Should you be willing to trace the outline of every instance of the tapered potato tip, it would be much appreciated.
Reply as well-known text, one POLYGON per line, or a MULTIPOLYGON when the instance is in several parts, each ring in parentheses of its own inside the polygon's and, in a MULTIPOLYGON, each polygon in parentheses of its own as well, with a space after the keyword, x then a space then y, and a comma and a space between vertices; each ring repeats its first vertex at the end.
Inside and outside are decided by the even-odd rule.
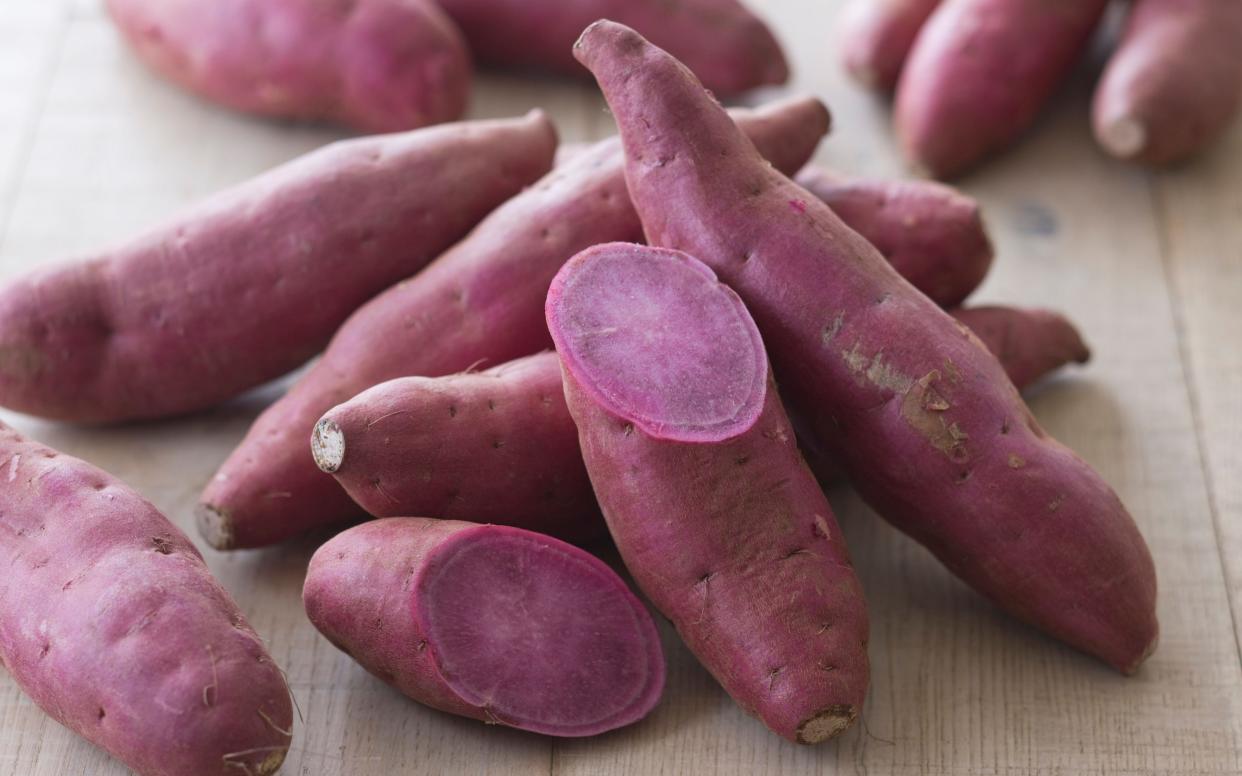
POLYGON ((1097 138, 1101 145, 1110 155, 1122 159, 1128 159, 1138 156, 1145 150, 1148 140, 1148 132, 1145 124, 1137 118, 1126 116, 1103 122, 1097 129, 1097 138))

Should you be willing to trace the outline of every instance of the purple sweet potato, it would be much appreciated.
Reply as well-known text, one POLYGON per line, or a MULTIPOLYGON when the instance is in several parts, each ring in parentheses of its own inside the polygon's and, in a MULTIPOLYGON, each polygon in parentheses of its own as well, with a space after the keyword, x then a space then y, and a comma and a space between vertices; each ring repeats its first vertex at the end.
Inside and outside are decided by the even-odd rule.
POLYGON ((868 685, 868 625, 863 595, 830 506, 803 461, 775 387, 760 335, 740 299, 700 262, 678 251, 615 243, 591 248, 569 261, 550 287, 546 317, 563 368, 566 402, 578 428, 584 460, 610 531, 629 571, 653 604, 672 622, 689 648, 740 706, 784 738, 804 744, 818 743, 845 731, 860 713, 868 685))
POLYGON ((611 569, 592 555, 552 538, 509 527, 420 518, 389 518, 354 527, 325 544, 312 558, 303 593, 309 620, 333 643, 377 676, 415 700, 442 711, 552 736, 590 736, 637 722, 659 702, 665 679, 665 662, 656 629, 646 609, 611 569))
MULTIPOLYGON (((625 189, 621 143, 615 138, 597 144, 494 212, 467 237, 419 275, 388 290, 357 311, 336 335, 321 361, 283 399, 265 411, 207 488, 199 512, 199 528, 211 545, 222 549, 260 546, 280 542, 308 530, 360 514, 359 509, 332 478, 317 468, 306 446, 316 422, 331 408, 382 381, 412 375, 436 376, 497 364, 537 352, 551 345, 541 311, 548 287, 559 268, 576 252, 603 241, 640 238, 642 229, 625 189)), ((804 166, 827 127, 828 113, 816 99, 802 99, 779 104, 739 117, 766 156, 786 172, 804 166)))
POLYGON ((1090 359, 1090 351, 1074 325, 1062 315, 1052 310, 995 306, 980 306, 950 310, 953 317, 968 327, 997 359, 1016 388, 1023 390, 1051 372, 1069 363, 1085 364, 1090 359))
POLYGON ((542 112, 523 118, 462 124, 340 142, 289 163, 219 195, 128 244, 81 262, 37 272, 14 282, 0 293, 0 405, 39 416, 82 422, 107 422, 162 417, 203 409, 293 370, 323 348, 338 326, 365 301, 420 268, 463 235, 489 211, 549 170, 556 144, 555 131, 542 112))
POLYGON ((586 75, 572 56, 572 45, 585 26, 601 18, 612 18, 637 28, 674 52, 695 71, 707 87, 726 96, 761 86, 785 83, 790 72, 780 46, 768 27, 738 0, 512 0, 437 0, 463 31, 475 56, 485 63, 498 66, 543 70, 575 77, 586 75))
POLYGON ((142 61, 167 79, 196 94, 236 110, 275 118, 335 121, 372 133, 407 130, 460 118, 468 102, 471 73, 470 57, 461 33, 437 5, 424 0, 106 0, 114 22, 142 61))
POLYGON ((896 87, 906 59, 920 31, 942 0, 853 0, 844 13, 840 23, 843 58, 846 69, 856 80, 871 89, 887 91, 896 87))
POLYGON ((1148 548, 1124 505, 1091 467, 1041 430, 1000 365, 976 337, 901 278, 877 251, 822 204, 759 159, 717 104, 684 67, 625 26, 600 21, 585 32, 575 51, 595 74, 618 121, 627 156, 626 181, 650 242, 694 252, 742 296, 763 332, 783 389, 862 495, 888 520, 927 546, 946 566, 1010 613, 1130 674, 1156 646, 1156 576, 1148 548))
POLYGON ((107 751, 143 776, 232 776, 241 772, 258 776, 274 773, 283 762, 291 740, 292 700, 282 674, 227 592, 215 581, 192 543, 150 503, 103 471, 27 439, 0 422, 0 662, 21 688, 51 717, 107 751))
POLYGON ((600 537, 602 524, 578 448, 576 429, 564 402, 559 366, 553 353, 543 353, 504 364, 488 371, 433 378, 407 377, 381 383, 331 410, 317 423, 312 440, 313 457, 321 470, 332 474, 353 500, 374 516, 416 515, 507 524, 578 542, 600 537))
POLYGON ((813 165, 802 170, 795 179, 799 184, 830 206, 838 217, 870 242, 903 277, 939 305, 949 308, 958 305, 981 284, 992 264, 993 250, 976 201, 950 187, 929 181, 848 179, 813 165))
POLYGON ((1235 0, 1136 0, 1121 41, 1107 67, 1095 95, 1093 120, 1096 136, 1105 150, 1116 157, 1152 164, 1166 164, 1183 159, 1217 139, 1242 106, 1242 3, 1235 0))
POLYGON ((944 0, 920 33, 901 76, 896 95, 895 118, 898 137, 908 159, 935 177, 953 177, 1016 140, 1030 125, 1083 52, 1109 0, 944 0))

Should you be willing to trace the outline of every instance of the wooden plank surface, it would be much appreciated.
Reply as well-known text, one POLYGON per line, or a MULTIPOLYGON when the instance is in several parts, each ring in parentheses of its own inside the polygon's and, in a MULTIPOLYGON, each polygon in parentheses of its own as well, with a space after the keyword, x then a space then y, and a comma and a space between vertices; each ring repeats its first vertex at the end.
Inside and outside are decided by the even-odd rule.
MULTIPOLYGON (((1162 647, 1137 677, 1127 680, 1009 620, 949 576, 927 553, 883 524, 846 489, 831 493, 868 594, 873 624, 873 684, 863 724, 836 743, 807 750, 782 742, 738 710, 665 627, 670 673, 665 701, 651 718, 629 729, 586 741, 555 741, 449 717, 417 706, 372 678, 318 636, 301 611, 299 592, 307 558, 323 536, 265 551, 205 555, 288 673, 301 710, 287 774, 497 773, 512 774, 1207 774, 1242 773, 1242 667, 1235 625, 1242 586, 1242 345, 1242 130, 1209 157, 1175 173, 1154 175, 1111 163, 1096 152, 1085 121, 1090 82, 1081 77, 1023 147, 963 184, 984 203, 1001 258, 979 299, 1061 307, 1080 322, 1097 355, 1091 365, 1054 381, 1032 397, 1032 407, 1048 429, 1094 464, 1127 502, 1152 546, 1160 575, 1162 647)), ((94 0, 0 4, 0 279, 89 252, 151 224, 189 202, 338 136, 334 131, 259 122, 212 108, 153 79, 125 53, 94 0)), ((278 385, 199 417, 132 428, 78 430, 0 411, 0 417, 53 446, 96 462, 134 485, 193 536, 191 512, 198 493, 278 385)), ((836 66, 833 21, 841 2, 759 1, 787 44, 797 73, 793 90, 819 93, 832 103, 837 127, 819 158, 850 173, 899 174, 882 104, 847 84, 836 66)), ((126 773, 124 768, 48 719, 0 674, 0 776, 126 773)), ((542 105, 570 140, 602 136, 611 122, 589 86, 489 76, 476 89, 472 115, 506 115, 542 105)))

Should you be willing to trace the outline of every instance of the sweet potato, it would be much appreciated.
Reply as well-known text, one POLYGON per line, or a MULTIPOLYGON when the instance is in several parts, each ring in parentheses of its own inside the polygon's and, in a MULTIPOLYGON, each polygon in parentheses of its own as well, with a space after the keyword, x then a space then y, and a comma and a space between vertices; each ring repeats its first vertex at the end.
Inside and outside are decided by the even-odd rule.
MULTIPOLYGON (((549 284, 563 263, 578 251, 603 241, 640 238, 641 226, 625 191, 621 145, 616 138, 597 144, 494 212, 467 237, 420 275, 385 292, 355 313, 336 335, 321 361, 280 401, 264 413, 206 489, 198 515, 201 534, 217 549, 252 547, 280 542, 312 528, 361 514, 345 492, 316 467, 306 446, 317 420, 332 407, 385 380, 412 375, 436 376, 502 363, 551 346, 541 310, 549 284)), ((781 169, 792 171, 804 165, 828 125, 827 111, 817 100, 805 99, 779 104, 738 119, 755 132, 754 140, 781 169)))
POLYGON ((602 21, 588 28, 574 50, 595 74, 618 122, 627 157, 626 181, 650 242, 695 252, 743 297, 763 333, 783 390, 864 497, 888 520, 927 546, 952 571, 1014 615, 1130 674, 1153 650, 1157 636, 1155 571, 1144 539, 1116 495, 1091 467, 1041 430, 998 362, 971 333, 903 280, 879 254, 826 207, 760 160, 711 97, 677 61, 624 26, 602 21))
POLYGON ((853 0, 844 13, 840 23, 843 59, 847 71, 862 84, 872 89, 888 91, 896 86, 908 54, 924 24, 942 0, 853 0))
POLYGON ((848 179, 813 165, 801 170, 796 179, 799 184, 830 206, 838 217, 870 242, 901 275, 940 306, 949 307, 958 305, 981 284, 992 264, 993 250, 975 200, 947 186, 927 181, 892 181, 865 179, 848 179))
POLYGON ((1152 164, 1166 164, 1183 159, 1217 139, 1237 113, 1242 100, 1242 2, 1226 0, 1138 0, 1134 3, 1122 40, 1110 60, 1095 94, 1093 121, 1096 137, 1105 150, 1116 157, 1152 164))
POLYGON ((863 595, 828 502, 804 464, 775 387, 758 330, 740 300, 702 263, 678 251, 615 243, 592 248, 571 259, 554 281, 547 299, 547 320, 564 372, 566 402, 579 431, 583 457, 608 526, 629 572, 654 605, 673 623, 686 644, 740 706, 784 738, 806 744, 821 742, 849 728, 861 710, 868 682, 868 626, 863 595))
POLYGON ((407 130, 460 118, 468 102, 471 73, 470 56, 460 32, 438 6, 424 0, 116 0, 106 0, 111 17, 141 60, 159 74, 195 94, 237 110, 275 118, 334 121, 373 133, 407 130))
POLYGON ((522 118, 438 127, 403 134, 344 141, 302 157, 221 194, 126 245, 81 262, 37 272, 9 285, 0 295, 0 405, 44 417, 83 422, 108 422, 168 416, 206 408, 294 369, 322 349, 337 327, 360 305, 395 282, 415 272, 468 231, 486 213, 549 169, 556 143, 554 128, 540 112, 522 118))
POLYGON ((945 0, 922 28, 898 84, 895 108, 896 131, 906 156, 916 165, 936 177, 948 177, 960 174, 987 156, 1011 144, 1028 127, 1083 52, 1109 0, 945 0))
POLYGON ((508 0, 436 0, 463 30, 474 54, 484 63, 500 66, 544 70, 581 78, 585 73, 572 57, 572 45, 585 26, 601 18, 615 19, 635 27, 673 51, 697 73, 707 87, 725 96, 761 86, 785 83, 790 73, 781 47, 767 26, 738 0, 508 0))
POLYGON ((145 776, 229 776, 242 772, 258 776, 276 772, 283 761, 291 741, 292 709, 289 691, 281 673, 226 591, 215 581, 192 543, 150 503, 102 470, 31 441, 0 422, 0 662, 21 688, 49 715, 145 776))
POLYGON ((418 518, 391 518, 360 525, 327 542, 312 559, 304 587, 304 604, 312 623, 333 643, 377 676, 411 698, 437 709, 487 722, 554 736, 589 736, 641 720, 659 701, 665 680, 665 662, 656 629, 646 609, 611 569, 592 555, 550 537, 508 527, 418 518))

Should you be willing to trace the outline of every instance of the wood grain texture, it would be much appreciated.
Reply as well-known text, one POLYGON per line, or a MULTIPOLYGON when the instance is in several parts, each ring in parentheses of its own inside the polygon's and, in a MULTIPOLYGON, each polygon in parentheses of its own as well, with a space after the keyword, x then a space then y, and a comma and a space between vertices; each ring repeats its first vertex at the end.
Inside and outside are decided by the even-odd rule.
MULTIPOLYGON (((288 674, 302 714, 284 773, 304 776, 415 773, 604 775, 655 774, 914 774, 943 775, 1234 774, 1242 772, 1242 665, 1234 623, 1242 616, 1242 345, 1242 128, 1211 155, 1172 173, 1153 175, 1111 162, 1095 149, 1087 123, 1090 80, 1081 76, 1024 145, 964 183, 984 203, 1001 257, 979 300, 1060 307, 1080 322, 1097 355, 1092 364, 1051 382, 1031 402, 1045 426, 1095 465, 1128 503, 1152 546, 1160 576, 1161 648, 1137 677, 1128 680, 1006 618, 947 574, 925 551, 890 529, 845 489, 832 493, 870 600, 874 680, 863 724, 838 742, 809 750, 784 743, 737 709, 663 625, 670 670, 666 699, 648 721, 589 741, 554 741, 442 715, 414 704, 371 677, 319 637, 301 611, 300 588, 307 560, 324 535, 286 547, 234 554, 204 553, 288 674)), ((0 3, 0 281, 38 265, 69 259, 155 223, 184 204, 339 136, 332 130, 257 121, 212 108, 148 75, 121 47, 95 0, 0 3)), ((283 387, 278 383, 200 417, 127 428, 79 429, 0 412, 0 417, 52 446, 93 461, 134 485, 192 535, 192 508, 200 490, 260 409, 283 387)), ((795 89, 828 97, 837 122, 819 160, 851 173, 893 175, 902 171, 887 130, 887 107, 849 84, 837 65, 833 21, 842 2, 755 0, 785 41, 795 67, 795 89)), ((48 719, 0 673, 0 776, 123 775, 125 768, 48 719)), ((591 86, 489 76, 476 86, 472 114, 493 117, 545 106, 570 141, 610 132, 610 118, 591 86)))

